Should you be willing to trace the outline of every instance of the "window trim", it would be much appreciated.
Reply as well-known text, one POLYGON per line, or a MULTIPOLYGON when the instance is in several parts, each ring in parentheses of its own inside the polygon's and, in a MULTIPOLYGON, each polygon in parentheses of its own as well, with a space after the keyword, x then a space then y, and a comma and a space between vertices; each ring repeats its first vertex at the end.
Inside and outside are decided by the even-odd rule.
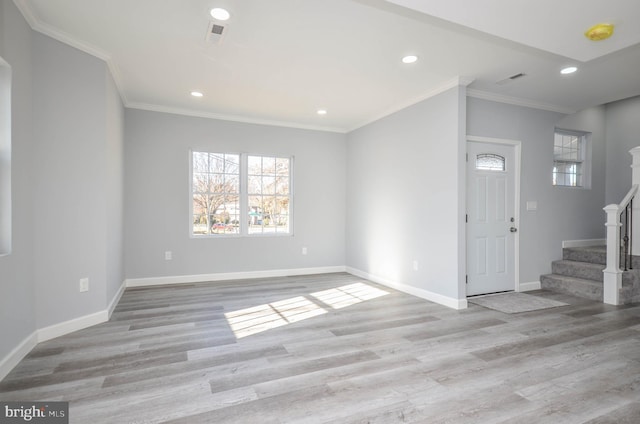
POLYGON ((232 151, 215 151, 208 149, 192 149, 188 151, 189 157, 188 182, 189 190, 189 226, 188 231, 190 239, 221 239, 240 238, 287 237, 294 236, 294 199, 295 195, 294 184, 294 171, 295 157, 292 155, 283 155, 264 153, 255 153, 232 151), (248 225, 243 218, 240 219, 240 231, 236 233, 210 234, 194 234, 193 229, 193 217, 194 213, 193 204, 193 156, 194 152, 207 153, 218 153, 228 155, 239 155, 239 176, 240 180, 239 207, 242 212, 248 210, 249 201, 248 184, 248 156, 254 156, 280 158, 285 158, 289 160, 289 231, 277 233, 249 233, 248 225))
POLYGON ((591 174, 592 170, 591 143, 591 133, 586 131, 572 130, 560 128, 554 128, 554 137, 552 145, 552 151, 551 170, 550 174, 552 187, 587 190, 591 189, 591 174), (580 138, 581 148, 581 159, 574 161, 557 161, 555 158, 555 138, 556 134, 572 136, 576 136, 580 138), (553 170, 556 166, 556 162, 563 162, 568 164, 573 163, 580 164, 582 180, 582 184, 573 186, 571 185, 562 185, 553 183, 553 170))

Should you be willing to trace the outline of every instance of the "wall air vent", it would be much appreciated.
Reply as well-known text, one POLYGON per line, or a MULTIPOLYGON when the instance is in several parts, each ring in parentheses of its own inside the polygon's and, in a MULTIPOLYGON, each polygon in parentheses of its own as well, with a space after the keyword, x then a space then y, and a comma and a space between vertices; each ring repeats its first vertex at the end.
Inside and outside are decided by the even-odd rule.
POLYGON ((227 30, 226 25, 222 25, 216 22, 211 21, 208 26, 206 40, 207 42, 215 44, 220 44, 227 30))
POLYGON ((513 81, 517 79, 519 79, 526 76, 526 74, 524 73, 518 73, 495 83, 498 85, 504 85, 513 81))

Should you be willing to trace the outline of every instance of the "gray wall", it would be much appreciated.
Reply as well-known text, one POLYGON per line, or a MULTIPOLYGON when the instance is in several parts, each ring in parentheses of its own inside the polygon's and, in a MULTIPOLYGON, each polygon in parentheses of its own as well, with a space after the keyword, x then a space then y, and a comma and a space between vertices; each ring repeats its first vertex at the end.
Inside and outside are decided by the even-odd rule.
POLYGON ((87 54, 31 30, 11 0, 0 0, 0 56, 12 66, 12 216, 13 248, 11 254, 0 257, 0 363, 14 349, 39 329, 105 310, 114 297, 124 278, 122 254, 123 214, 123 150, 124 110, 117 90, 105 63, 87 54), (79 294, 78 285, 81 277, 90 278, 90 292, 79 294))
POLYGON ((628 151, 640 145, 640 96, 632 98, 608 104, 606 108, 606 118, 607 122, 606 135, 607 142, 606 151, 607 162, 606 173, 606 204, 620 203, 631 187, 631 168, 632 158, 628 151))
POLYGON ((13 3, 8 0, 1 0, 0 5, 0 55, 12 68, 12 196, 12 225, 13 241, 11 254, 0 257, 0 361, 31 334, 35 331, 35 292, 33 268, 33 219, 32 174, 33 170, 32 121, 32 95, 31 80, 32 70, 31 47, 31 30, 13 3))
POLYGON ((105 135, 106 129, 105 64, 99 60, 41 34, 34 34, 34 90, 38 99, 34 104, 34 129, 35 149, 33 161, 36 207, 34 227, 36 239, 34 253, 37 290, 37 323, 40 328, 104 309, 106 296, 105 237, 106 208, 105 197, 105 135), (90 279, 90 292, 79 293, 78 283, 83 276, 90 279))
POLYGON ((154 277, 287 269, 344 265, 345 213, 345 136, 341 134, 238 123, 127 109, 125 115, 126 140, 125 145, 125 267, 127 279, 154 277), (204 238, 190 239, 189 192, 189 149, 195 150, 241 152, 270 155, 294 156, 294 236, 270 237, 242 237, 218 239, 204 238), (174 259, 165 262, 164 251, 172 251, 174 259), (302 246, 308 247, 308 256, 301 255, 302 246))
POLYGON ((106 64, 101 60, 40 34, 33 34, 34 75, 33 85, 37 98, 33 106, 34 120, 33 124, 35 146, 32 164, 34 181, 35 211, 35 242, 34 255, 35 267, 37 324, 40 328, 104 310, 112 299, 123 280, 122 249, 122 218, 123 108, 106 64), (80 294, 78 286, 80 278, 89 278, 90 291, 80 294))
POLYGON ((464 268, 464 256, 460 258, 461 220, 464 198, 459 192, 464 186, 464 170, 460 171, 464 145, 460 136, 464 134, 465 97, 463 88, 454 88, 352 132, 348 135, 347 170, 347 265, 377 277, 454 299, 465 298, 461 285, 461 273, 464 268), (413 270, 413 260, 418 261, 418 271, 413 270))
POLYGON ((604 238, 604 180, 605 168, 604 111, 602 107, 590 109, 571 116, 529 108, 498 103, 469 97, 467 104, 467 135, 517 140, 522 142, 520 225, 520 283, 538 281, 541 274, 550 273, 551 261, 561 258, 562 240, 604 238), (555 127, 592 132, 592 162, 593 176, 591 189, 552 187, 553 148, 553 136, 555 127), (538 201, 538 211, 526 211, 526 201, 538 201))

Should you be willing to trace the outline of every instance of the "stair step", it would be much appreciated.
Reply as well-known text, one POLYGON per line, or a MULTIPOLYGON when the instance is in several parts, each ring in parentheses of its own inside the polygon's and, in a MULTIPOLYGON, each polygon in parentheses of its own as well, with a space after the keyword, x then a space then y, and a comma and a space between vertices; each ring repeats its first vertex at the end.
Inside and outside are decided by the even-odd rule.
POLYGON ((560 260, 552 262, 552 273, 554 274, 578 278, 596 281, 603 283, 603 270, 605 269, 605 265, 596 263, 582 262, 570 260, 560 260))
MULTIPOLYGON (((562 260, 552 262, 552 274, 589 280, 603 283, 604 279, 603 271, 606 267, 604 265, 582 262, 562 260)), ((623 272, 622 277, 622 281, 623 287, 633 285, 634 279, 634 274, 630 272, 623 272)))
MULTIPOLYGON (((597 264, 606 265, 606 246, 602 245, 595 246, 564 248, 563 249, 563 260, 567 260, 579 262, 585 262, 597 264)), ((640 256, 631 256, 631 268, 640 269, 640 256)))
MULTIPOLYGON (((541 287, 548 290, 560 292, 597 301, 603 301, 603 284, 604 276, 603 271, 606 266, 606 245, 595 246, 563 248, 563 259, 552 262, 552 274, 540 276, 541 287)), ((640 256, 632 256, 633 269, 622 273, 622 287, 620 291, 620 304, 640 302, 640 256)))
POLYGON ((606 265, 606 246, 602 245, 597 246, 563 248, 563 260, 592 263, 595 264, 606 265))
MULTIPOLYGON (((569 294, 580 297, 598 301, 603 301, 603 282, 563 275, 555 274, 549 274, 540 276, 541 288, 544 289, 569 294)), ((631 273, 624 273, 620 295, 621 303, 624 304, 640 301, 640 284, 634 284, 634 275, 631 273)))
POLYGON ((548 290, 560 292, 588 299, 603 302, 603 283, 597 281, 561 275, 555 274, 547 274, 540 277, 541 287, 548 290))

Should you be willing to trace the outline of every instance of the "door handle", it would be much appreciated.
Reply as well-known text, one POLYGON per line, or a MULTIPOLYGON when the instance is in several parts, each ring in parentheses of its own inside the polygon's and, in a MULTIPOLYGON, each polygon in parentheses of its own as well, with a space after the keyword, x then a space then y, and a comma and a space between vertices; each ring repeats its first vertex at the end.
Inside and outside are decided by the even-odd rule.
POLYGON ((510 232, 514 233, 518 231, 517 228, 513 227, 511 227, 510 230, 510 232))

